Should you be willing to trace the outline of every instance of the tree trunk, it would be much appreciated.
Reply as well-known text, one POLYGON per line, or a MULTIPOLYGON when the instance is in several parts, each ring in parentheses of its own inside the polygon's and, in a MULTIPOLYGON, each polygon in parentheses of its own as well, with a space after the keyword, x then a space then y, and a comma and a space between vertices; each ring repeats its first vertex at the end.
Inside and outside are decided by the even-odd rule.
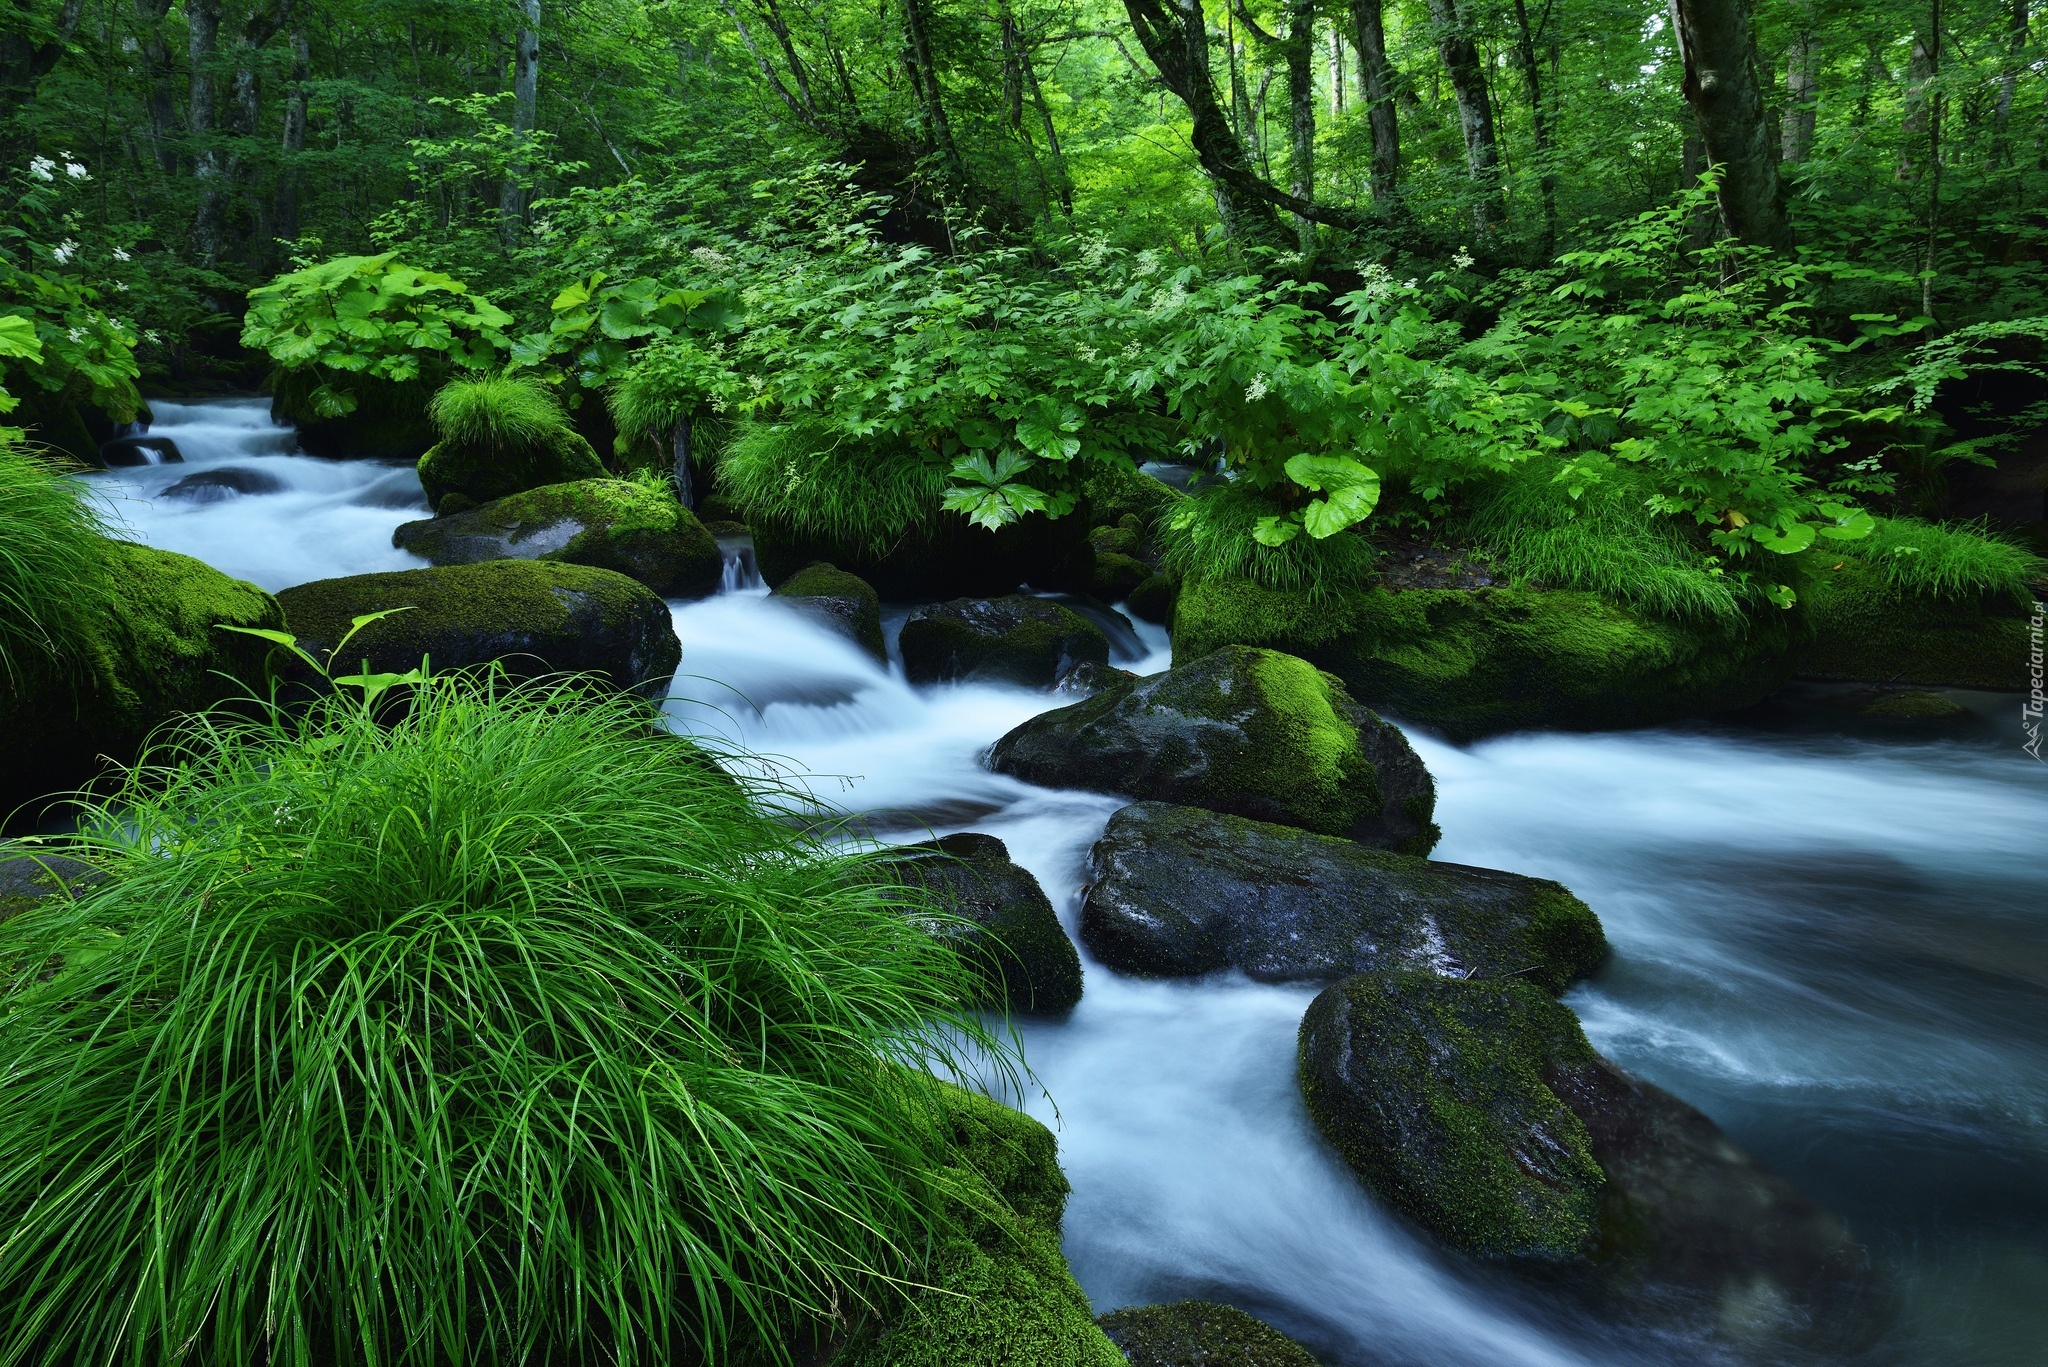
POLYGON ((1343 39, 1340 26, 1333 21, 1329 30, 1329 61, 1331 74, 1330 113, 1333 120, 1340 120, 1346 109, 1346 66, 1343 39))
POLYGON ((1489 231, 1500 221, 1500 187, 1498 142, 1490 96, 1472 28, 1469 0, 1429 0, 1429 9, 1441 59, 1455 95, 1474 193, 1473 208, 1474 226, 1481 233, 1489 231))
POLYGON ((1400 154, 1397 113, 1394 94, 1394 74, 1387 57, 1381 0, 1350 0, 1355 46, 1358 52, 1362 95, 1366 103, 1372 150, 1370 181, 1373 199, 1385 210, 1391 211, 1398 205, 1400 154))
POLYGON ((1053 193, 1030 134, 1024 124, 1024 69, 1029 60, 1007 0, 1003 0, 998 9, 998 24, 1003 56, 1003 106, 1005 118, 1012 135, 1023 149, 1039 187, 1044 216, 1051 221, 1053 193))
MULTIPOLYGON (((64 0, 55 24, 47 35, 39 38, 13 28, 0 32, 0 123, 7 120, 32 101, 42 79, 51 73, 61 60, 78 27, 82 13, 82 0, 64 0)), ((16 21, 27 18, 17 11, 16 21)))
POLYGON ((2012 0, 2009 27, 2008 56, 1999 77, 1994 119, 1994 138, 1995 156, 2000 163, 2007 166, 2013 164, 2009 130, 2011 112, 2019 75, 2024 67, 2024 52, 2028 39, 2029 13, 2027 0, 2012 0))
POLYGON ((1708 161, 1721 172, 1717 196, 1725 228, 1743 242, 1779 250, 1789 250, 1793 239, 1778 170, 1780 149, 1770 137, 1753 56, 1750 13, 1747 0, 1672 0, 1674 31, 1683 65, 1685 97, 1693 112, 1708 161))
POLYGON ((1054 120, 1035 70, 1034 51, 1028 47, 1022 47, 1022 73, 1048 142, 1048 150, 1053 166, 1055 184, 1063 212, 1070 218, 1073 212, 1073 184, 1065 163, 1054 120))
POLYGON ((792 93, 766 55, 756 43, 748 26, 735 7, 731 0, 721 0, 722 7, 734 24, 744 45, 753 57, 764 78, 798 120, 815 131, 821 131, 806 86, 802 100, 792 93))
POLYGON ((194 149, 193 166, 200 193, 193 231, 193 247, 201 263, 210 267, 216 264, 220 255, 226 197, 224 159, 214 140, 216 132, 216 94, 213 71, 221 12, 221 0, 187 0, 185 11, 188 33, 188 72, 187 129, 194 149))
POLYGON ((1786 86, 1786 108, 1782 120, 1782 161, 1801 164, 1810 157, 1816 131, 1820 57, 1814 34, 1805 28, 1811 12, 1801 9, 1801 29, 1793 35, 1788 48, 1786 86))
POLYGON ((934 147, 957 176, 961 172, 962 165, 946 111, 930 44, 928 16, 924 11, 923 0, 902 0, 907 34, 916 65, 921 73, 920 87, 928 130, 934 147))
POLYGON ((281 146, 283 162, 277 182, 273 212, 275 236, 290 242, 298 238, 301 179, 298 162, 304 148, 308 118, 310 67, 309 45, 302 27, 295 24, 290 35, 292 57, 291 86, 286 102, 281 146))
POLYGON ((1917 181, 1922 173, 1921 154, 1925 148, 1929 127, 1930 85, 1935 75, 1935 61, 1926 34, 1915 36, 1908 65, 1905 110, 1902 120, 1900 149, 1894 177, 1902 183, 1917 181))
POLYGON ((502 239, 508 248, 518 241, 528 202, 528 188, 521 179, 528 171, 523 154, 536 124, 540 54, 538 29, 541 21, 540 0, 522 0, 523 22, 516 39, 514 53, 513 162, 507 168, 500 199, 500 227, 502 239))
MULTIPOLYGON (((1291 143, 1290 191, 1301 200, 1314 200, 1314 150, 1316 118, 1314 92, 1314 0, 1287 0, 1288 27, 1283 46, 1288 83, 1291 143)), ((1297 214, 1295 224, 1299 246, 1304 253, 1312 253, 1316 245, 1315 223, 1297 214)))
POLYGON ((677 419, 671 433, 672 475, 680 505, 693 510, 698 502, 692 470, 692 422, 687 414, 677 419))
POLYGON ((1541 255, 1548 257, 1557 238, 1556 180, 1551 161, 1552 148, 1550 122, 1544 102, 1538 55, 1538 41, 1550 21, 1550 7, 1546 5, 1541 25, 1532 30, 1524 0, 1513 0, 1517 25, 1517 51, 1523 79, 1524 93, 1530 109, 1533 157, 1538 170, 1544 225, 1540 248, 1541 255))

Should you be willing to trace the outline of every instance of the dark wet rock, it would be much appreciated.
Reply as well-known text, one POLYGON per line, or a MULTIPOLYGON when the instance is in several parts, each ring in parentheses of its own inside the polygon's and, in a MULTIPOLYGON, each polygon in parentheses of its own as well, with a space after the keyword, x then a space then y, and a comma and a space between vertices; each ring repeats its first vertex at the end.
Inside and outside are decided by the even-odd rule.
POLYGON ((184 463, 184 458, 173 438, 161 436, 140 435, 117 437, 101 444, 99 448, 100 461, 109 467, 129 467, 159 464, 184 463))
POLYGON ((887 663, 887 651, 880 620, 879 597, 874 587, 858 576, 842 571, 826 562, 817 562, 787 579, 775 590, 773 596, 824 627, 859 644, 880 662, 887 663))
POLYGON ((1155 574, 1154 567, 1145 561, 1132 556, 1119 553, 1097 551, 1091 583, 1093 596, 1106 603, 1125 601, 1136 589, 1155 574))
POLYGON ((1303 1020, 1299 1043, 1300 1082, 1311 1116, 1345 1161, 1381 1196, 1454 1246, 1484 1259, 1540 1270, 1619 1318, 1707 1334, 1742 1350, 1848 1351, 1869 1336, 1883 1309, 1862 1249, 1839 1221, 1729 1141, 1705 1116, 1671 1095, 1626 1074, 1590 1049, 1573 1013, 1532 984, 1512 979, 1456 980, 1415 972, 1350 977, 1319 994, 1303 1020))
POLYGON ((1034 513, 994 531, 975 526, 959 513, 941 512, 926 526, 908 526, 882 550, 860 537, 837 537, 795 531, 766 508, 743 511, 737 518, 752 528, 761 575, 773 586, 812 563, 823 560, 869 581, 886 600, 902 602, 931 602, 959 596, 992 597, 1013 593, 1025 584, 1044 591, 1089 592, 1094 552, 1085 539, 1087 527, 1080 510, 1054 520, 1034 513))
POLYGON ((1078 699, 1091 697, 1107 688, 1119 687, 1136 682, 1139 676, 1129 671, 1107 665, 1086 661, 1075 665, 1058 679, 1054 690, 1057 694, 1078 699))
POLYGON ((1175 1303, 1126 1308, 1098 1317, 1097 1323, 1125 1355, 1132 1367, 1317 1367, 1317 1359, 1302 1345, 1251 1315, 1228 1305, 1193 1300, 1175 1303))
MULTIPOLYGON (((722 579, 722 555, 714 537, 667 492, 628 481, 593 479, 534 488, 478 507, 402 524, 393 532, 393 544, 439 565, 465 565, 500 559, 551 560, 606 569, 632 577, 664 597, 697 598, 716 592, 722 579)), ((441 506, 448 510, 455 495, 448 495, 441 506)))
POLYGON ((73 895, 102 880, 104 875, 86 864, 54 852, 47 846, 35 841, 0 843, 0 923, 30 908, 43 899, 55 895, 73 895))
POLYGON ((1126 685, 1107 688, 1085 702, 1040 715, 1001 738, 990 755, 994 769, 1043 786, 1086 789, 1202 807, 1425 855, 1436 842, 1433 781, 1401 731, 1352 701, 1339 682, 1297 658, 1275 652, 1234 647, 1126 685))
POLYGON ((238 467, 230 467, 198 472, 181 478, 164 490, 163 497, 198 503, 223 502, 238 496, 276 493, 285 490, 284 482, 268 472, 238 467))
POLYGON ((1109 642, 1102 630, 1070 607, 1038 598, 1014 595, 993 599, 955 599, 914 610, 902 629, 900 644, 907 677, 915 683, 973 680, 1001 681, 1048 688, 1078 663, 1108 664, 1109 642))
POLYGON ((1167 625, 1172 622, 1180 587, 1179 576, 1166 572, 1153 573, 1127 594, 1126 606, 1132 614, 1148 622, 1159 625, 1167 625))
POLYGON ((1051 903, 1031 873, 1012 862, 1001 839, 969 831, 910 846, 889 861, 891 869, 909 885, 923 888, 939 906, 968 924, 947 929, 962 936, 957 948, 985 975, 993 1001, 1018 1012, 1061 1013, 1071 1009, 1082 995, 1082 969, 1077 951, 1061 927, 1051 903))
POLYGON ((1145 801, 1116 812, 1091 856, 1092 883, 1083 906, 1080 935, 1094 956, 1119 972, 1162 977, 1194 976, 1234 967, 1261 981, 1324 981, 1363 971, 1404 969, 1457 977, 1519 975, 1556 992, 1594 970, 1608 951, 1599 922, 1585 904, 1556 882, 1488 869, 1431 861, 1312 833, 1193 808, 1145 801))
POLYGON ((501 662, 514 679, 569 671, 595 674, 613 685, 657 698, 664 692, 681 656, 668 604, 644 585, 613 571, 549 561, 497 560, 480 564, 351 576, 303 584, 278 594, 289 628, 314 657, 324 659, 357 616, 395 608, 409 609, 372 623, 354 636, 337 668, 352 670, 366 658, 374 671, 405 672, 427 660, 437 673, 501 662))

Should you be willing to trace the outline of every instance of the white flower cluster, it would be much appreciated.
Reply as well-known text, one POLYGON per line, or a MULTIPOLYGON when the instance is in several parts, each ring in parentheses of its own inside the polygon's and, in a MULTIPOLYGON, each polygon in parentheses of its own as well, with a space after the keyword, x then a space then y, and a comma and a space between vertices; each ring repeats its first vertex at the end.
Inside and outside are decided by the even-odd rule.
POLYGON ((1258 375, 1245 388, 1245 398, 1247 402, 1254 403, 1265 397, 1269 391, 1264 375, 1258 375))
POLYGON ((1169 289, 1156 292, 1148 308, 1148 314, 1157 315, 1173 311, 1186 303, 1188 298, 1183 283, 1176 279, 1169 289))
POLYGON ((712 269, 723 269, 732 264, 727 256, 708 246, 698 246, 691 249, 690 255, 701 264, 712 269))
POLYGON ((1468 270, 1473 264, 1475 259, 1462 245, 1452 258, 1452 263, 1457 270, 1468 270))
POLYGON ((1399 291, 1414 291, 1419 283, 1412 278, 1405 282, 1398 282, 1390 270, 1381 263, 1369 262, 1360 264, 1360 270, 1364 280, 1360 291, 1368 300, 1381 301, 1389 298, 1399 291))
POLYGON ((1140 278, 1149 277, 1159 269, 1160 259, 1158 252, 1152 249, 1147 249, 1138 253, 1135 259, 1133 274, 1140 278))
POLYGON ((1090 267, 1099 267, 1105 259, 1109 250, 1109 242, 1105 235, 1097 234, 1088 239, 1081 250, 1081 258, 1084 264, 1090 267))
POLYGON ((37 179, 47 182, 53 180, 56 163, 47 157, 38 155, 32 158, 28 168, 30 175, 37 179))
POLYGON ((114 261, 126 263, 132 259, 130 255, 125 249, 119 248, 115 248, 112 254, 114 261))
POLYGON ((52 250, 52 255, 59 264, 69 264, 74 258, 79 248, 79 244, 74 240, 67 238, 52 250))

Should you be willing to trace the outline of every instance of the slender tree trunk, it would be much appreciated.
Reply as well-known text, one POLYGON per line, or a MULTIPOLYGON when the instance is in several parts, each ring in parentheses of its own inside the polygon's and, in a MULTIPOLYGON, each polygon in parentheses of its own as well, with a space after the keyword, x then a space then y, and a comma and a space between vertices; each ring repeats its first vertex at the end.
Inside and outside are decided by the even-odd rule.
POLYGON ((1073 211, 1073 185, 1058 138, 1057 128, 1035 69, 1034 52, 1028 47, 1022 47, 1022 73, 1034 106, 1040 118, 1047 141, 1049 155, 1053 163, 1054 179, 1063 213, 1071 218, 1073 211))
POLYGON ((1934 315, 1933 299, 1942 187, 1942 151, 1943 93, 1940 85, 1943 25, 1942 0, 1929 0, 1929 22, 1928 53, 1929 83, 1927 143, 1929 168, 1929 188, 1923 282, 1923 313, 1930 318, 1934 315))
POLYGON ((541 20, 540 0, 522 0, 522 25, 515 39, 513 85, 513 163, 508 166, 500 197, 500 229, 502 238, 508 249, 518 241, 528 202, 526 150, 536 125, 540 58, 539 31, 541 20))
MULTIPOLYGON (((1283 45, 1288 84, 1291 144, 1290 191, 1302 200, 1314 200, 1314 151, 1316 120, 1313 65, 1314 53, 1314 0, 1288 0, 1288 26, 1283 45)), ((1297 215, 1294 223, 1302 252, 1312 252, 1317 242, 1314 222, 1297 215)))
POLYGON ((775 0, 762 0, 764 20, 777 40, 784 54, 797 88, 800 101, 812 124, 817 123, 817 113, 810 86, 807 70, 795 46, 789 29, 775 0))
POLYGON ((173 67, 171 52, 162 35, 162 25, 168 11, 170 0, 135 0, 136 19, 142 34, 138 46, 145 83, 144 104, 148 120, 151 152, 159 170, 167 176, 176 174, 178 167, 178 132, 175 102, 171 83, 173 67))
POLYGON ((2013 163, 2009 129, 2011 112, 2019 75, 2024 67, 2024 53, 2028 39, 2029 13, 2027 0, 2012 0, 2009 25, 2008 55, 1999 78, 1994 117, 1994 138, 1995 156, 1999 163, 2008 166, 2013 163))
POLYGON ((1049 222, 1052 217, 1053 191, 1039 159, 1033 140, 1024 123, 1024 67, 1030 62, 1007 0, 1003 0, 998 9, 998 24, 1003 56, 1003 110, 1012 135, 1024 150, 1039 188, 1044 215, 1049 222))
POLYGON ((1746 243, 1787 251, 1794 241, 1778 171, 1780 148, 1770 136, 1754 60, 1748 0, 1672 0, 1674 30, 1684 68, 1684 94, 1693 112, 1709 162, 1721 171, 1717 198, 1728 232, 1746 243))
POLYGON ((930 42, 928 16, 925 12, 923 0, 902 0, 907 35, 916 64, 922 75, 920 86, 928 129, 935 149, 957 176, 962 165, 946 111, 930 42))
POLYGON ((1900 149, 1894 176, 1901 183, 1917 181, 1922 173, 1921 154, 1925 149, 1929 128, 1930 87, 1936 73, 1936 65, 1929 39, 1924 33, 1915 37, 1908 66, 1905 111, 1902 119, 1900 149))
POLYGON ((1782 121, 1782 161, 1803 164, 1810 156, 1816 132, 1820 57, 1815 36, 1805 25, 1810 21, 1810 7, 1801 7, 1800 28, 1793 36, 1788 47, 1786 85, 1786 106, 1782 121))
POLYGON ((283 162, 277 182, 273 215, 275 237, 289 241, 298 238, 301 179, 298 162, 304 148, 308 118, 310 67, 309 45, 302 27, 294 24, 290 37, 292 57, 291 88, 286 102, 281 146, 283 162))
POLYGON ((1501 217, 1499 151, 1493 109, 1473 30, 1469 0, 1429 0, 1429 10, 1437 38, 1439 54, 1455 95, 1474 193, 1473 212, 1475 228, 1483 233, 1493 229, 1501 217))
POLYGON ((693 456, 693 434, 691 417, 684 415, 677 419, 671 431, 672 476, 680 504, 685 508, 694 509, 698 502, 692 468, 693 456))
POLYGON ((1381 0, 1351 0, 1354 45, 1358 51, 1362 96, 1366 103, 1372 150, 1370 181, 1373 198, 1383 210, 1392 211, 1399 202, 1400 151, 1394 75, 1387 56, 1381 0))
MULTIPOLYGON (((1697 186, 1708 165, 1703 141, 1696 132, 1685 137, 1682 150, 1681 187, 1689 191, 1697 186)), ((1717 226, 1717 217, 1713 206, 1708 205, 1692 213, 1688 223, 1688 249, 1695 254, 1703 250, 1713 242, 1717 226)))
POLYGON ((802 100, 788 88, 766 55, 755 41, 748 25, 730 0, 721 0, 721 5, 734 24, 744 45, 753 57, 764 78, 798 120, 815 131, 820 131, 814 110, 810 107, 807 89, 802 100))
POLYGON ((199 186, 199 203, 194 222, 193 239, 194 250, 203 265, 215 266, 220 256, 225 203, 225 162, 216 142, 216 94, 214 67, 221 14, 221 0, 189 0, 184 8, 188 34, 188 66, 187 129, 194 149, 192 170, 199 186))
MULTIPOLYGON (((1532 29, 1524 0, 1513 0, 1517 24, 1517 49, 1525 96, 1530 109, 1533 158, 1537 166, 1544 224, 1540 250, 1545 258, 1549 255, 1556 240, 1557 226, 1556 180, 1551 161, 1552 145, 1550 123, 1544 100, 1538 54, 1539 32, 1532 29)), ((1551 13, 1546 5, 1541 27, 1547 28, 1551 13)))
POLYGON ((1331 76, 1330 101, 1330 113, 1333 120, 1339 120, 1346 111, 1346 64, 1343 38, 1340 25, 1333 21, 1328 31, 1329 45, 1329 61, 1331 76))

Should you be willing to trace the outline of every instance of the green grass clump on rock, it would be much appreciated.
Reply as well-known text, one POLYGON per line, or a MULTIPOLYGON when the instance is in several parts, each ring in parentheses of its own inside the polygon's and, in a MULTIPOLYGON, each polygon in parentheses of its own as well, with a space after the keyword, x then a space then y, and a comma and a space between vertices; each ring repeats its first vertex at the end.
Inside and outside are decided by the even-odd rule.
POLYGON ((438 390, 429 404, 429 414, 442 440, 468 445, 510 450, 539 443, 568 427, 568 416, 542 383, 531 377, 494 376, 453 381, 438 390))
POLYGON ((750 525, 774 527, 801 538, 871 556, 882 557, 908 532, 929 532, 935 526, 949 479, 947 463, 900 444, 895 448, 839 436, 807 424, 743 423, 726 447, 717 469, 720 493, 742 511, 750 525))
POLYGON ((962 1237, 938 1084, 903 1064, 1006 1071, 1012 1059, 967 1006, 980 985, 953 952, 911 923, 859 854, 837 851, 776 818, 774 793, 746 793, 692 745, 652 727, 645 704, 568 680, 528 686, 453 676, 419 685, 397 715, 338 693, 300 717, 199 718, 110 804, 91 809, 67 851, 105 876, 75 898, 47 897, 0 925, 0 1305, 0 1363, 694 1363, 788 1361, 784 1346, 836 1317, 894 1313, 929 1247, 962 1237))
POLYGON ((1906 684, 1988 688, 2024 688, 2027 682, 2028 624, 2024 615, 1997 615, 1974 597, 1962 602, 1904 590, 1885 568, 1858 554, 1807 551, 1802 606, 1813 627, 1813 637, 1798 656, 1798 673, 1808 677, 1906 684))
POLYGON ((1929 523, 1913 519, 1882 519, 1869 539, 1842 547, 1881 573, 1892 588, 1903 595, 1969 600, 1985 595, 2003 595, 2024 605, 2036 597, 2034 585, 2048 574, 2048 561, 2022 546, 1991 533, 1982 523, 1956 526, 1929 523))
POLYGON ((441 513, 456 510, 447 501, 452 494, 464 508, 542 486, 601 478, 605 468, 587 441, 573 430, 562 407, 541 383, 528 377, 496 376, 452 381, 436 392, 429 413, 441 439, 419 459, 418 471, 429 503, 441 513))
POLYGON ((1211 482, 1203 485, 1160 514, 1157 533, 1164 568, 1188 580, 1248 580, 1270 589, 1299 593, 1314 603, 1361 586, 1375 559, 1375 550, 1363 537, 1346 531, 1323 539, 1299 534, 1279 547, 1261 544, 1252 535, 1260 519, 1281 511, 1269 498, 1236 482, 1211 482))
POLYGON ((76 662, 74 643, 85 633, 86 623, 114 598, 114 586, 106 564, 104 519, 87 486, 60 467, 12 442, 0 440, 0 685, 18 689, 27 675, 46 673, 76 662))

